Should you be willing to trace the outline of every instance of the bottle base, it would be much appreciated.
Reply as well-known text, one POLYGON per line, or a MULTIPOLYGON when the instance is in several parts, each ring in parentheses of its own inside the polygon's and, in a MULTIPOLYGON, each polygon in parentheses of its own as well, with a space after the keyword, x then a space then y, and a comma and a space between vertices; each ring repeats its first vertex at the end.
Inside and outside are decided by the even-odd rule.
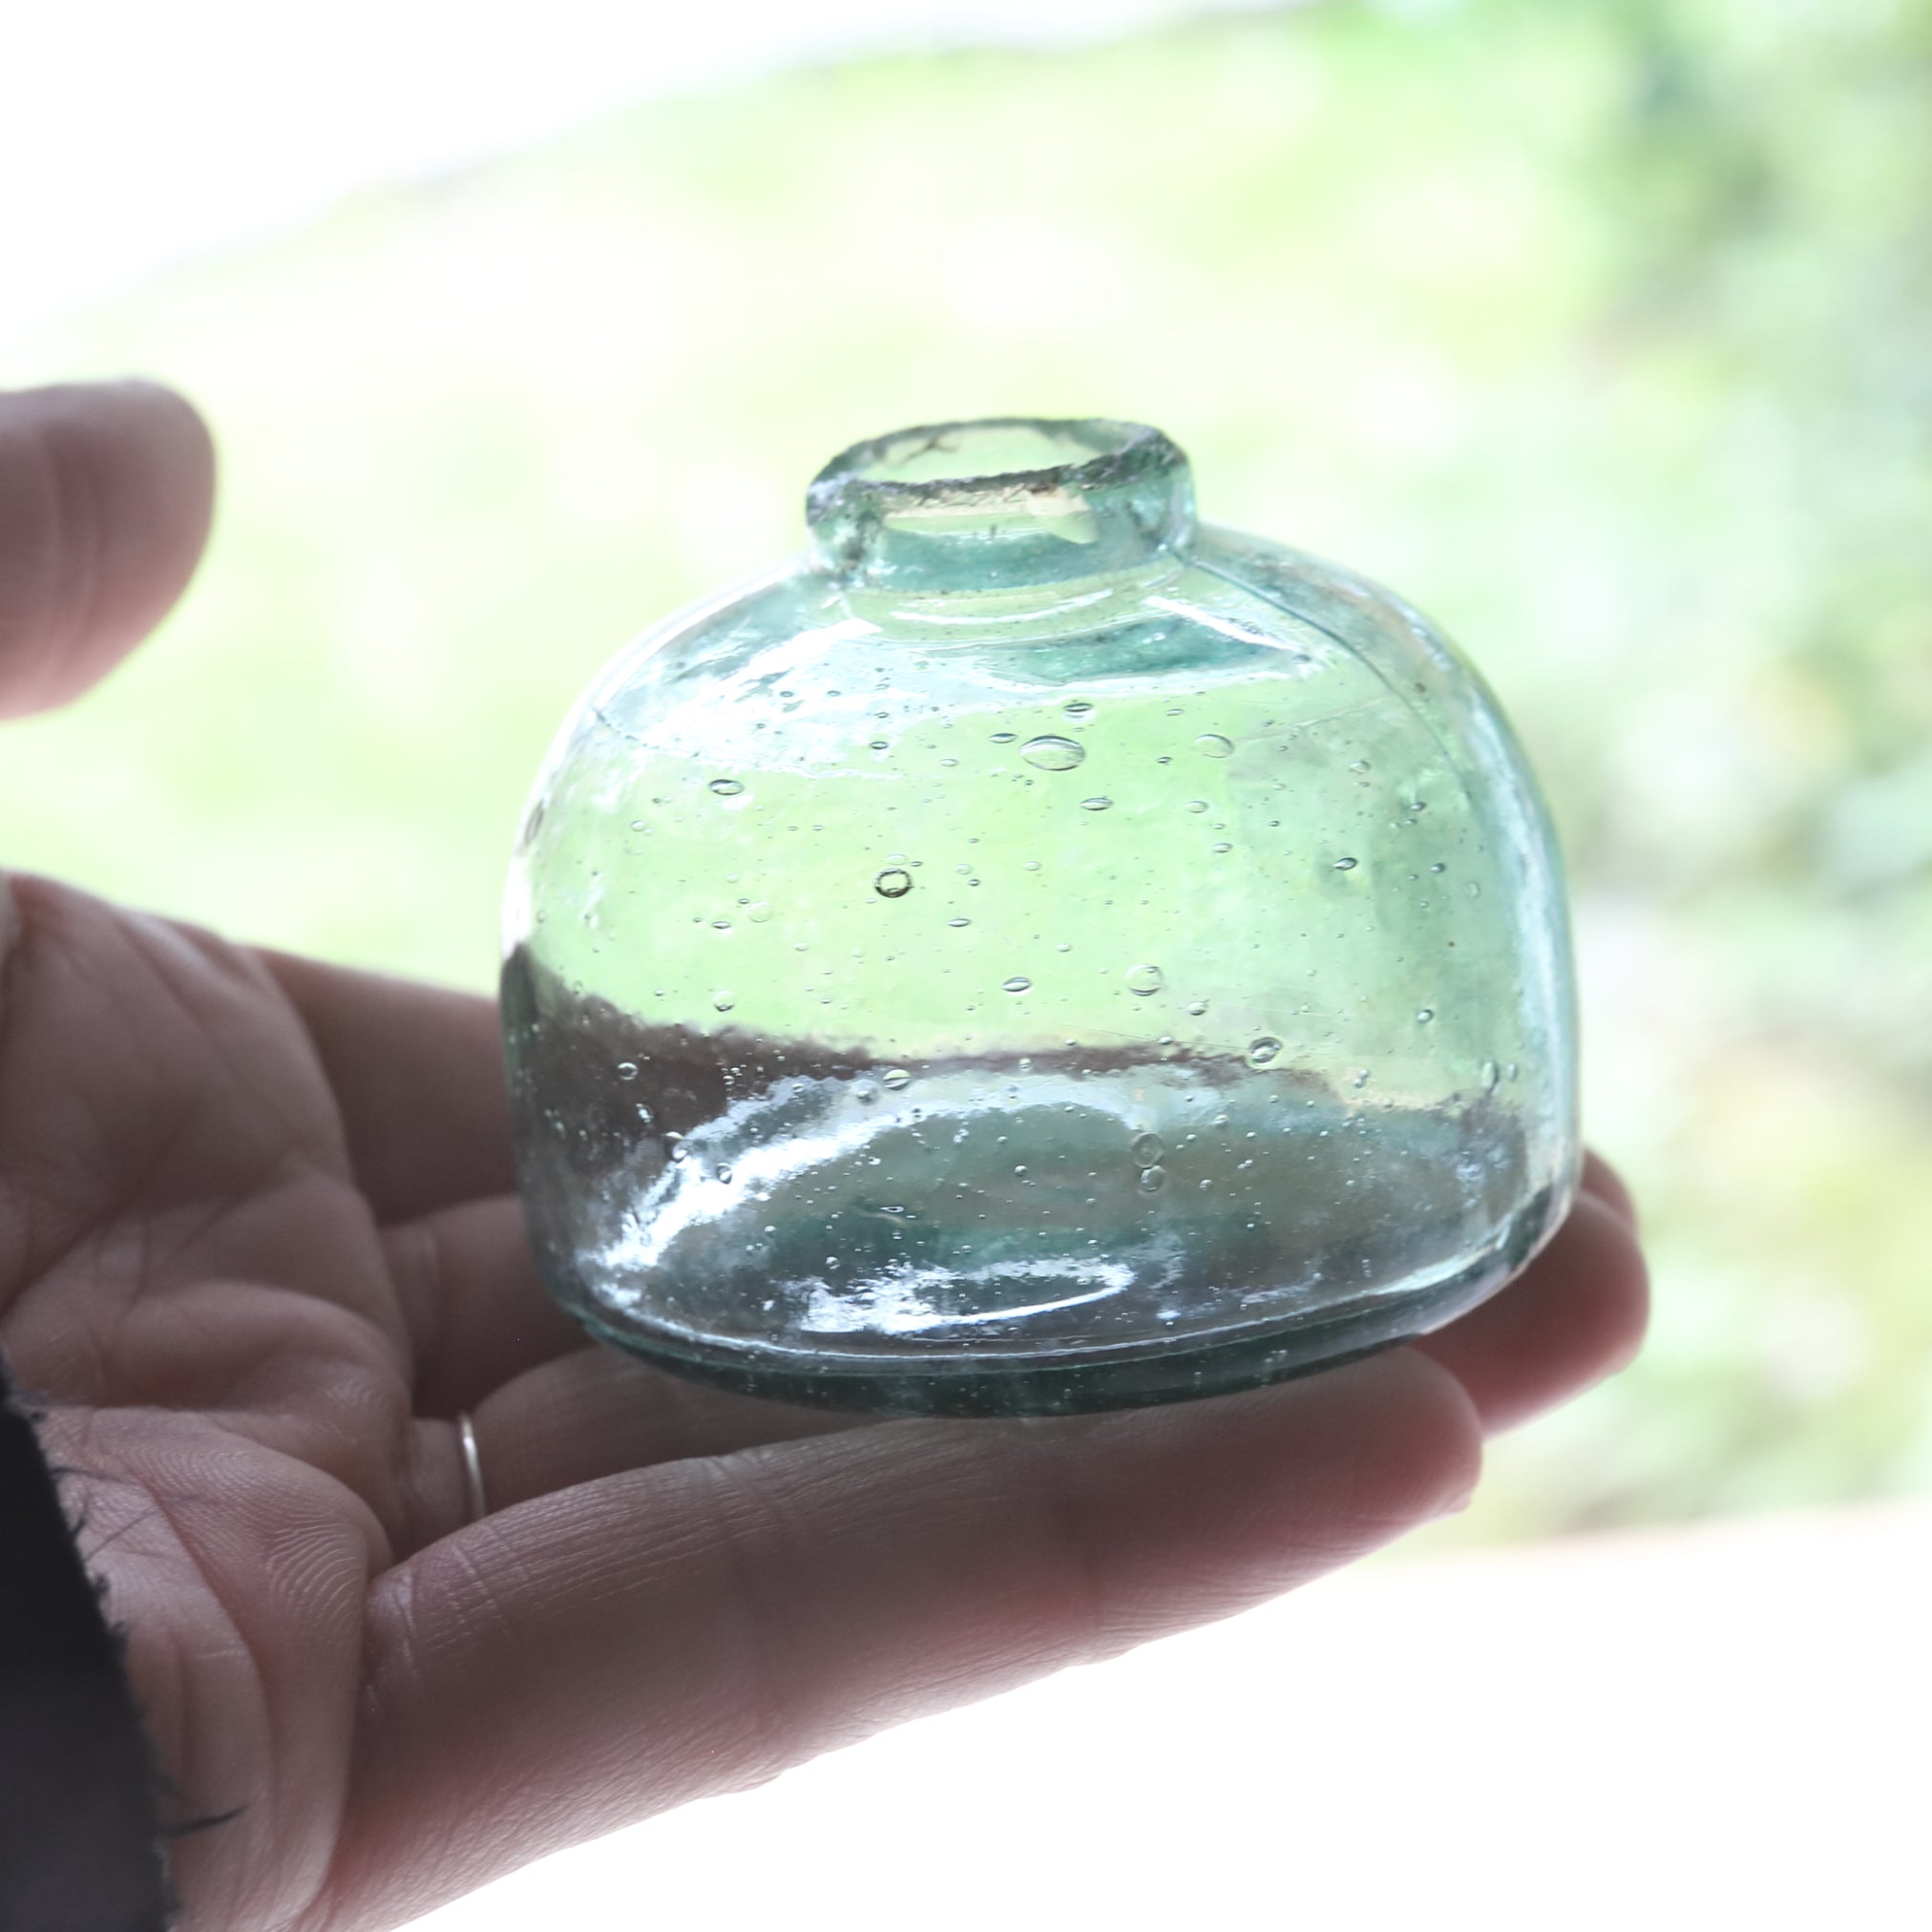
POLYGON ((1568 1189, 1548 1188, 1516 1220, 1505 1243, 1464 1272, 1410 1292, 1369 1296, 1323 1316, 1305 1316, 1280 1327, 1161 1350, 1059 1361, 1040 1356, 885 1361, 806 1357, 780 1351, 733 1349, 639 1330, 616 1331, 570 1301, 592 1335, 682 1377, 765 1399, 892 1416, 993 1417, 1070 1414, 1150 1406, 1235 1393, 1336 1368, 1434 1332, 1491 1296, 1517 1275, 1552 1234, 1567 1206, 1568 1189))
POLYGON ((1276 1338, 1231 1344, 1134 1362, 1060 1367, 1045 1366, 941 1374, 930 1370, 880 1369, 860 1372, 776 1367, 685 1355, 592 1327, 597 1337, 686 1379, 765 1399, 893 1417, 993 1418, 1086 1413, 1151 1406, 1239 1392, 1339 1367, 1413 1339, 1423 1331, 1382 1337, 1367 1344, 1308 1357, 1301 1347, 1283 1347, 1276 1338))

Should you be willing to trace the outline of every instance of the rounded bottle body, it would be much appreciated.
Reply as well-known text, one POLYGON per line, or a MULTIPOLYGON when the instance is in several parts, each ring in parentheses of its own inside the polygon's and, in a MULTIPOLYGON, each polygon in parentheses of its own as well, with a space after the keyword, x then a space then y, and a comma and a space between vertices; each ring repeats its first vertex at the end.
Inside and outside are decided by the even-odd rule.
MULTIPOLYGON (((906 1412, 1042 1412, 1211 1394, 1318 1366, 1437 1326, 1496 1289, 1543 1243, 1565 1208, 1577 1164, 1570 966, 1560 882, 1541 805, 1493 701, 1430 627, 1385 593, 1274 545, 1145 514, 1096 537, 998 519, 976 481, 949 527, 900 537, 909 568, 880 568, 881 532, 861 531, 855 569, 827 543, 802 566, 646 636, 588 694, 553 752, 519 845, 506 922, 505 1020, 522 1185, 546 1281, 597 1333, 677 1368, 764 1393, 906 1412), (971 557, 1007 538, 1048 556, 971 557)), ((1140 495, 1166 510, 1186 479, 1170 469, 1140 495)), ((1058 495, 1107 509, 1106 479, 1058 495)))

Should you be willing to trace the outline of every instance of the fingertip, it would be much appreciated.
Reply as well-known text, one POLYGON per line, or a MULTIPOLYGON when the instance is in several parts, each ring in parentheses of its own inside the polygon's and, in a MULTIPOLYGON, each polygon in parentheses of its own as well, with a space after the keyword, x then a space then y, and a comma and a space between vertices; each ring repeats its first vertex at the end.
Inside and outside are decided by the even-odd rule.
POLYGON ((185 586, 200 556, 211 521, 216 470, 213 443, 198 411, 178 392, 144 379, 61 386, 0 394, 0 715, 21 715, 66 702, 99 679, 165 615, 185 586))
POLYGON ((1617 1170, 1604 1158, 1592 1150, 1586 1153, 1581 1185, 1584 1191, 1594 1196, 1634 1230, 1638 1228, 1638 1213, 1633 1195, 1617 1170))
POLYGON ((1513 1427, 1583 1392, 1628 1366, 1642 1346, 1648 1314, 1648 1271, 1634 1231, 1625 1218, 1593 1192, 1584 1192, 1553 1241, 1523 1274, 1480 1307, 1412 1346, 1449 1371, 1466 1388, 1489 1433, 1513 1427))

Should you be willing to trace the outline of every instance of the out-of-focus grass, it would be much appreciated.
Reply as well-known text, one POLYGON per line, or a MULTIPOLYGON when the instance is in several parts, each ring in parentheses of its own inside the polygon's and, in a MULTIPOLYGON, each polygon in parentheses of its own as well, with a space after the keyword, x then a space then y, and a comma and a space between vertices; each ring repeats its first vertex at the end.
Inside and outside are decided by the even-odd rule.
POLYGON ((1054 56, 979 54, 859 63, 639 111, 543 152, 351 207, 300 239, 172 277, 14 358, 10 381, 139 367, 181 382, 215 419, 225 452, 225 506, 203 581, 157 644, 72 715, 7 728, 0 828, 10 858, 257 937, 483 986, 493 972, 495 889, 521 795, 556 721, 598 662, 645 620, 796 546, 803 482, 845 442, 898 424, 982 412, 1119 413, 1159 422, 1191 451, 1209 515, 1289 538, 1385 578, 1446 620, 1502 692, 1547 781, 1579 892, 1593 1130, 1636 1180, 1659 1271, 1656 1340, 1631 1374, 1502 1451, 1464 1538, 1870 1493, 1932 1482, 1932 8, 1918 0, 1821 9, 1474 0, 1426 9, 1328 6, 1054 56))

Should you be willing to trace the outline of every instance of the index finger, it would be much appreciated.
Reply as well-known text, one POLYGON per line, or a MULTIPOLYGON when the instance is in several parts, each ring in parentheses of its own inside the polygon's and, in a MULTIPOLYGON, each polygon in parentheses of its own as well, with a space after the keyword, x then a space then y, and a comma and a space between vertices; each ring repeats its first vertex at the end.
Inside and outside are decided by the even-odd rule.
POLYGON ((393 1920, 570 1841, 699 1796, 745 1785, 873 1730, 1255 1605, 1460 1504, 1476 1479, 1480 1452, 1476 1416, 1456 1380, 1411 1350, 1399 1350, 1295 1384, 1165 1409, 1040 1421, 905 1421, 615 1475, 492 1516, 430 1545, 377 1580, 368 1600, 360 1760, 326 1900, 332 1924, 393 1920))

